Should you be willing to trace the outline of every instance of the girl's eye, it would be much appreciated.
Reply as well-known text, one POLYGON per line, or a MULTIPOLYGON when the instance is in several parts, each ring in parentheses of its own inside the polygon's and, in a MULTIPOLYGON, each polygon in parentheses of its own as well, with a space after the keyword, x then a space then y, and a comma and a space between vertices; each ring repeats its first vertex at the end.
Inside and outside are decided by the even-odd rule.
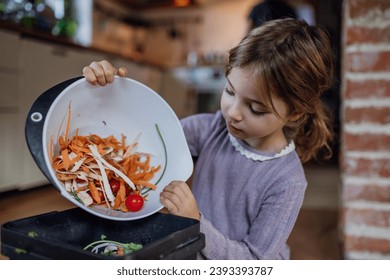
POLYGON ((262 116, 266 114, 268 112, 262 112, 254 110, 251 106, 250 108, 250 110, 254 115, 258 116, 262 116))
POLYGON ((233 92, 227 88, 224 89, 227 94, 233 96, 234 96, 234 92, 233 92))

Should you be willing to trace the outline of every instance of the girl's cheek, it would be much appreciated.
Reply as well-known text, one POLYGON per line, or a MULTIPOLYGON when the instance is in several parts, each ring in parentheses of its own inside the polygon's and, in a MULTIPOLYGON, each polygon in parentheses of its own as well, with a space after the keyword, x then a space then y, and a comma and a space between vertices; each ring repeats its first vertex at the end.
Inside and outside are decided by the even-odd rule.
POLYGON ((221 98, 220 105, 222 111, 226 111, 229 107, 229 98, 225 96, 227 95, 224 93, 223 93, 221 98))
POLYGON ((224 103, 226 103, 223 96, 222 95, 220 102, 220 107, 223 114, 224 114, 224 113, 226 109, 226 104, 224 103))

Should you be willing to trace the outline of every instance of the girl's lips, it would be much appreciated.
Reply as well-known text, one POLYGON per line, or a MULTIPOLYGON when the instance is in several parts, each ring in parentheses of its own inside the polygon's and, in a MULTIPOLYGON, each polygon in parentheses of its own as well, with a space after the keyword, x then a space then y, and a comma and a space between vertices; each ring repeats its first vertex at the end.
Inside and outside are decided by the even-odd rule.
POLYGON ((232 131, 233 132, 241 132, 241 130, 230 124, 228 124, 228 130, 232 131))

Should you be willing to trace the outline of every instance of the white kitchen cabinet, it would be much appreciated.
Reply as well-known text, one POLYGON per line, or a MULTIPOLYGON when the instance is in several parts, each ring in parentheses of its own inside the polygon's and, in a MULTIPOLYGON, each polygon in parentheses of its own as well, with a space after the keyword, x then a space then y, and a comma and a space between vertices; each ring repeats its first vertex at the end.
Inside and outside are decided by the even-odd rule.
POLYGON ((20 41, 19 36, 15 32, 0 30, 0 43, 1 41, 0 48, 0 66, 2 73, 7 67, 8 70, 13 69, 19 69, 19 57, 20 41))
POLYGON ((0 104, 1 112, 5 112, 14 111, 17 109, 19 100, 18 93, 19 79, 19 75, 17 74, 18 70, 16 69, 6 69, 9 71, 4 71, 4 67, 0 72, 0 104))
POLYGON ((0 115, 0 191, 4 191, 12 189, 17 185, 21 170, 19 167, 22 159, 22 154, 19 149, 23 144, 20 123, 18 120, 20 112, 19 109, 19 84, 20 62, 19 58, 20 40, 18 36, 13 33, 0 30, 0 115))
POLYGON ((0 131, 0 189, 10 189, 17 185, 21 170, 18 168, 22 159, 22 153, 20 152, 20 148, 23 144, 20 126, 18 119, 20 114, 18 103, 19 101, 18 94, 19 78, 14 68, 14 73, 8 69, 8 73, 0 71, 0 131))
POLYGON ((20 147, 24 146, 22 135, 20 135, 20 132, 18 120, 18 112, 10 110, 9 112, 2 111, 0 114, 0 130, 1 128, 0 142, 0 191, 5 191, 13 189, 17 187, 19 182, 20 175, 23 171, 21 167, 22 155, 20 151, 20 147))

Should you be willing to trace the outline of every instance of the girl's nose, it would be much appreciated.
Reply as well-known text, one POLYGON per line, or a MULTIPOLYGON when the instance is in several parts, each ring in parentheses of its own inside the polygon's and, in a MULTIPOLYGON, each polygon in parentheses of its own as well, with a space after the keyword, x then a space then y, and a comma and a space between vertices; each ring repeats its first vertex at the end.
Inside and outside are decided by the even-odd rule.
POLYGON ((238 122, 242 120, 242 114, 239 103, 237 102, 233 102, 235 103, 232 103, 228 110, 228 114, 229 118, 233 120, 238 122))

